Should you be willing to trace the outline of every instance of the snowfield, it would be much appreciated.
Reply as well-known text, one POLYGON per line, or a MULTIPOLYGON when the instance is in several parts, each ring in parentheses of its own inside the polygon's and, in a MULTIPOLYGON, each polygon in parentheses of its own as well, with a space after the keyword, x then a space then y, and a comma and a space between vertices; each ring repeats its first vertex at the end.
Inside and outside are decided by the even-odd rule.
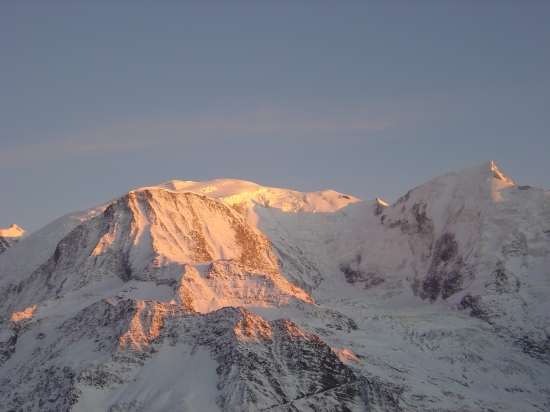
POLYGON ((29 236, 16 226, 0 232, 0 411, 541 411, 550 409, 550 192, 516 184, 489 161, 467 169, 448 173, 414 189, 390 205, 379 199, 364 201, 331 190, 307 193, 265 187, 249 182, 225 179, 204 182, 174 181, 134 190, 102 206, 64 216, 29 236))

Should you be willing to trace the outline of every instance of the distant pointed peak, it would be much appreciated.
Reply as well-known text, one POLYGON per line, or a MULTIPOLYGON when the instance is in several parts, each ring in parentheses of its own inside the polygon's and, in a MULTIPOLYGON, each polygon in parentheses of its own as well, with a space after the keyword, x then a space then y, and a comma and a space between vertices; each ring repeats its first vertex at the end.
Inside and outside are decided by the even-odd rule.
POLYGON ((487 162, 490 164, 491 169, 494 173, 494 177, 500 180, 505 181, 511 184, 515 185, 515 182, 502 173, 498 168, 495 162, 491 160, 491 161, 487 162))
POLYGON ((500 171, 495 162, 491 160, 483 162, 464 170, 460 171, 454 171, 447 174, 447 175, 452 176, 463 173, 464 172, 471 175, 477 175, 485 179, 490 178, 494 178, 506 182, 515 186, 515 182, 500 171))
POLYGON ((21 237, 24 233, 25 235, 25 230, 21 229, 18 225, 14 224, 13 224, 7 229, 0 229, 0 236, 7 237, 21 237))
POLYGON ((158 185, 158 186, 163 187, 170 190, 174 190, 175 191, 180 190, 185 187, 189 184, 192 183, 196 183, 191 181, 172 180, 158 185))
POLYGON ((376 198, 375 201, 374 208, 373 212, 375 216, 382 214, 385 207, 389 206, 387 203, 378 198, 376 198))

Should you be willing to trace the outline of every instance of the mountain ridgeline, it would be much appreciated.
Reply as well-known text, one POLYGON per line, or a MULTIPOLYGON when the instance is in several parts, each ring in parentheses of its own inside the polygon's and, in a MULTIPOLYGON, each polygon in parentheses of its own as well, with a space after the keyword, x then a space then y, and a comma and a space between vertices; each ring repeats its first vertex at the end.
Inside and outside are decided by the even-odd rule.
POLYGON ((549 410, 550 406, 550 260, 550 191, 517 185, 489 161, 471 168, 446 174, 410 191, 391 205, 379 199, 364 201, 331 190, 307 193, 264 187, 250 182, 222 179, 206 182, 174 181, 134 190, 105 205, 64 216, 29 236, 16 226, 0 231, 0 410, 27 411, 256 411, 549 410))

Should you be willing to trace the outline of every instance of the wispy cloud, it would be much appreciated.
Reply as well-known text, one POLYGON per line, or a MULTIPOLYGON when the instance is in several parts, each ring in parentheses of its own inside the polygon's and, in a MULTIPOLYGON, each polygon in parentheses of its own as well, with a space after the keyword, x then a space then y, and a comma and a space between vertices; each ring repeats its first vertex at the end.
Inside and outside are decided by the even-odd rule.
POLYGON ((449 121, 456 119, 467 121, 501 115, 512 110, 501 102, 511 99, 495 99, 476 91, 464 91, 453 95, 424 95, 395 97, 357 105, 350 102, 324 102, 261 107, 255 110, 242 111, 228 110, 192 116, 141 119, 116 123, 70 135, 52 138, 37 136, 36 143, 5 148, 0 153, 0 168, 63 157, 91 155, 199 142, 214 142, 224 140, 253 139, 295 139, 315 137, 332 137, 336 140, 348 135, 362 135, 366 138, 390 138, 410 136, 413 130, 429 130, 435 127, 441 129, 443 136, 449 121))
POLYGON ((286 111, 264 110, 238 114, 217 113, 192 117, 144 119, 117 123, 95 130, 87 131, 34 144, 7 148, 0 153, 0 166, 5 167, 60 157, 96 154, 106 152, 128 151, 151 147, 182 144, 200 141, 212 141, 237 139, 295 138, 359 132, 365 133, 383 130, 389 127, 389 123, 370 121, 360 116, 323 116, 286 111))

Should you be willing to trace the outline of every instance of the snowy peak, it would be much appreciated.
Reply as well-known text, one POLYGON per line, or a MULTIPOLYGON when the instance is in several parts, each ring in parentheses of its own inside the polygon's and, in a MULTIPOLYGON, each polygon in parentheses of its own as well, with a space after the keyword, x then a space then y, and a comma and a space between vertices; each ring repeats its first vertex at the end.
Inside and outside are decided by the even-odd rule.
POLYGON ((12 224, 9 229, 0 229, 0 236, 7 238, 19 238, 23 236, 26 232, 18 226, 16 224, 12 224))
POLYGON ((187 308, 205 313, 226 306, 285 306, 299 301, 314 304, 313 300, 305 291, 289 282, 279 273, 278 260, 271 250, 271 242, 226 203, 192 192, 178 192, 157 188, 146 188, 130 192, 108 205, 103 212, 84 221, 58 242, 55 250, 46 262, 26 277, 4 276, 2 280, 6 288, 0 307, 9 315, 40 304, 58 295, 93 288, 104 282, 149 282, 173 288, 172 300, 187 308), (26 293, 21 294, 16 291, 24 284, 26 293))
POLYGON ((383 213, 384 209, 389 206, 387 203, 378 198, 376 198, 374 204, 374 215, 377 216, 383 213))
POLYGON ((352 203, 359 202, 357 198, 330 190, 311 192, 298 192, 292 190, 264 187, 254 183, 240 180, 218 179, 204 182, 180 181, 175 180, 163 183, 156 186, 178 192, 190 192, 203 194, 213 199, 221 200, 234 207, 244 213, 245 209, 258 205, 281 210, 285 212, 333 212, 352 203))
POLYGON ((502 180, 509 183, 513 185, 515 185, 514 181, 509 178, 506 176, 501 172, 493 161, 491 161, 491 168, 494 173, 495 178, 502 180))
MULTIPOLYGON (((525 256, 519 266, 545 265, 545 257, 550 250, 545 242, 550 232, 547 219, 548 209, 548 193, 528 186, 517 186, 499 170, 491 160, 461 171, 447 173, 411 190, 390 206, 377 199, 371 205, 367 202, 341 210, 333 217, 316 221, 310 218, 306 222, 295 220, 292 225, 300 229, 292 246, 315 256, 317 265, 326 268, 325 272, 341 272, 341 277, 349 283, 364 289, 393 289, 406 278, 409 289, 400 293, 412 292, 416 297, 432 303, 446 300, 455 301, 470 291, 478 293, 493 281, 498 270, 495 263, 512 255, 508 250, 512 242, 518 245, 517 255, 525 256), (363 212, 371 208, 370 213, 363 212), (312 241, 315 236, 319 241, 312 241)), ((293 256, 295 262, 300 260, 300 253, 293 256)), ((290 224, 285 231, 292 233, 290 224)))
POLYGON ((460 171, 452 171, 430 181, 411 190, 395 202, 394 205, 401 204, 408 200, 411 196, 424 199, 424 202, 433 201, 440 203, 455 202, 459 199, 464 199, 468 197, 475 197, 482 201, 487 200, 498 200, 500 191, 516 184, 501 172, 493 161, 487 161, 460 171))
POLYGON ((25 231, 15 224, 13 224, 7 229, 0 229, 0 253, 4 252, 10 247, 21 239, 27 236, 26 231, 25 231))
POLYGON ((191 192, 176 192, 155 188, 146 188, 133 191, 108 206, 101 219, 107 219, 108 223, 92 253, 94 257, 121 248, 127 255, 133 271, 143 270, 153 259, 163 265, 173 262, 184 264, 206 262, 222 259, 233 259, 248 267, 269 272, 276 271, 276 258, 269 253, 269 240, 253 228, 229 206, 208 197, 191 192))
POLYGON ((155 186, 178 192, 192 192, 204 194, 211 194, 207 196, 217 199, 226 196, 246 192, 252 192, 262 187, 252 182, 239 180, 223 179, 215 179, 215 180, 199 182, 187 181, 173 180, 156 185, 155 186))
POLYGON ((446 175, 455 173, 456 174, 461 174, 468 175, 468 177, 473 178, 478 177, 482 179, 495 178, 513 185, 515 185, 512 179, 509 178, 501 172, 494 161, 490 160, 478 164, 464 170, 456 172, 451 172, 446 175))

